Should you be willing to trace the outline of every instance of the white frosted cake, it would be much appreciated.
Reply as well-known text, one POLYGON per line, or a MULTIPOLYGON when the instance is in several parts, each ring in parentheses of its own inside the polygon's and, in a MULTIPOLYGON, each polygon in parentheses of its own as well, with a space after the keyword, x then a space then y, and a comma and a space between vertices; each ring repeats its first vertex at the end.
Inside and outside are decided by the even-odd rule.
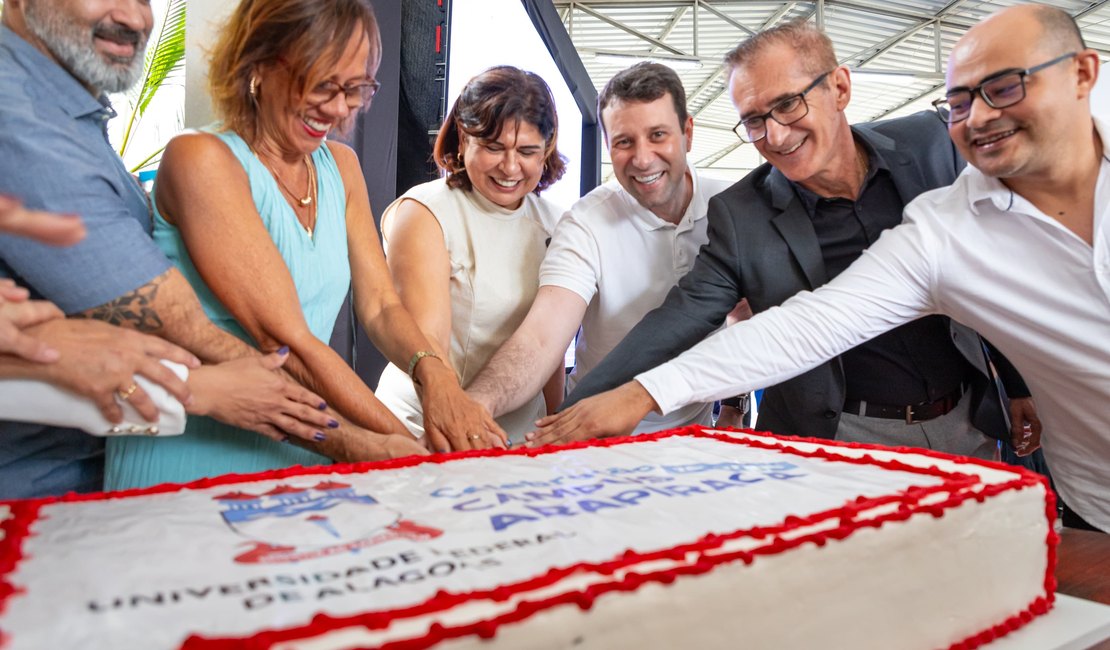
POLYGON ((1043 478, 1012 468, 928 453, 691 429, 552 449, 468 453, 374 464, 286 470, 112 494, 13 503, 0 546, 0 647, 7 648, 408 648, 805 648, 971 648, 990 641, 1048 611, 1053 604, 1054 504, 1043 478))

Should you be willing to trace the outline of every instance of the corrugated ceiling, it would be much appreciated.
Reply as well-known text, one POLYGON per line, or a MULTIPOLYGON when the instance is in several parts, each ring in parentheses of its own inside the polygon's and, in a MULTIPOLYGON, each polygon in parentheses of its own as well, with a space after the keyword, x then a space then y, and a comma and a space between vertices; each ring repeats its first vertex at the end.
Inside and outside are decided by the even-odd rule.
MULTIPOLYGON (((676 67, 688 94, 688 105, 695 118, 695 136, 690 159, 712 175, 736 180, 762 161, 751 145, 742 146, 730 130, 737 118, 727 93, 722 60, 725 53, 750 34, 800 16, 821 23, 834 43, 839 61, 856 69, 907 73, 903 76, 858 74, 853 77, 853 98, 847 114, 854 123, 928 110, 930 101, 940 95, 943 68, 951 48, 968 27, 1001 8, 1022 3, 1015 1, 965 0, 825 0, 818 2, 762 2, 746 0, 557 0, 553 1, 598 90, 614 74, 635 60, 607 60, 604 54, 613 53, 655 58, 665 63, 679 59, 691 67, 676 67)), ((1089 46, 1101 52, 1104 64, 1110 62, 1110 0, 1096 2, 1074 1, 1048 2, 1075 15, 1089 46)), ((607 156, 603 165, 603 178, 610 174, 607 156)))

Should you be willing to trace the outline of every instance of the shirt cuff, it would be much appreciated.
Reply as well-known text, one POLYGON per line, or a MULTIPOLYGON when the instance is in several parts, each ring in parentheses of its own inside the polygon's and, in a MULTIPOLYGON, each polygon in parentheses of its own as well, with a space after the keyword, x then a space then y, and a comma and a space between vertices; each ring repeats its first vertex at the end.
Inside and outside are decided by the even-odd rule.
POLYGON ((667 415, 693 401, 686 396, 682 390, 675 390, 675 386, 685 386, 685 382, 681 378, 680 374, 664 364, 634 377, 644 388, 655 401, 662 415, 667 415))

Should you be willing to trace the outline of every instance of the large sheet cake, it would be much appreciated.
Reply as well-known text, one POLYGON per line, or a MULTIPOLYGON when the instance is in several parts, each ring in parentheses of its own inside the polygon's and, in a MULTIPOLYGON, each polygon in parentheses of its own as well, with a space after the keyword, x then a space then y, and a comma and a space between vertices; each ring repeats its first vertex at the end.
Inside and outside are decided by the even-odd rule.
POLYGON ((938 454, 692 429, 550 449, 466 453, 361 465, 301 468, 118 493, 12 503, 0 549, 0 643, 5 648, 393 648, 448 648, 783 647, 903 648, 976 647, 1048 611, 1053 601, 1053 499, 1041 477, 1015 469, 938 454))

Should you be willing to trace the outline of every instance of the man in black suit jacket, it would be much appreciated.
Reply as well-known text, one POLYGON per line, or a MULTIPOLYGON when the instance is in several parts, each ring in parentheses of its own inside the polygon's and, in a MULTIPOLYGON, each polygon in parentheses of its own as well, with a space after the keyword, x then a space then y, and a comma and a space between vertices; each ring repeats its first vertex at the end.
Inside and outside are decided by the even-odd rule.
MULTIPOLYGON (((805 23, 790 23, 759 34, 730 52, 730 90, 742 119, 735 129, 740 138, 755 145, 768 162, 709 202, 709 243, 702 249, 691 272, 670 292, 662 306, 649 313, 568 397, 564 409, 583 398, 622 385, 639 373, 671 359, 712 333, 740 298, 746 298, 755 313, 777 306, 800 291, 816 289, 849 265, 885 230, 901 222, 902 207, 922 192, 952 183, 964 165, 937 117, 930 113, 850 128, 843 112, 850 98, 849 70, 837 65, 830 41, 805 23)), ((1014 435, 1027 453, 1035 446, 1022 427, 1039 428, 1025 384, 999 354, 993 357, 1013 401, 1014 426, 1009 423, 980 336, 945 317, 932 316, 908 324, 805 373, 766 389, 757 426, 777 433, 927 447, 992 458, 995 439, 1014 435)), ((591 413, 580 407, 549 418, 531 438, 533 445, 627 432, 620 412, 591 413)))

